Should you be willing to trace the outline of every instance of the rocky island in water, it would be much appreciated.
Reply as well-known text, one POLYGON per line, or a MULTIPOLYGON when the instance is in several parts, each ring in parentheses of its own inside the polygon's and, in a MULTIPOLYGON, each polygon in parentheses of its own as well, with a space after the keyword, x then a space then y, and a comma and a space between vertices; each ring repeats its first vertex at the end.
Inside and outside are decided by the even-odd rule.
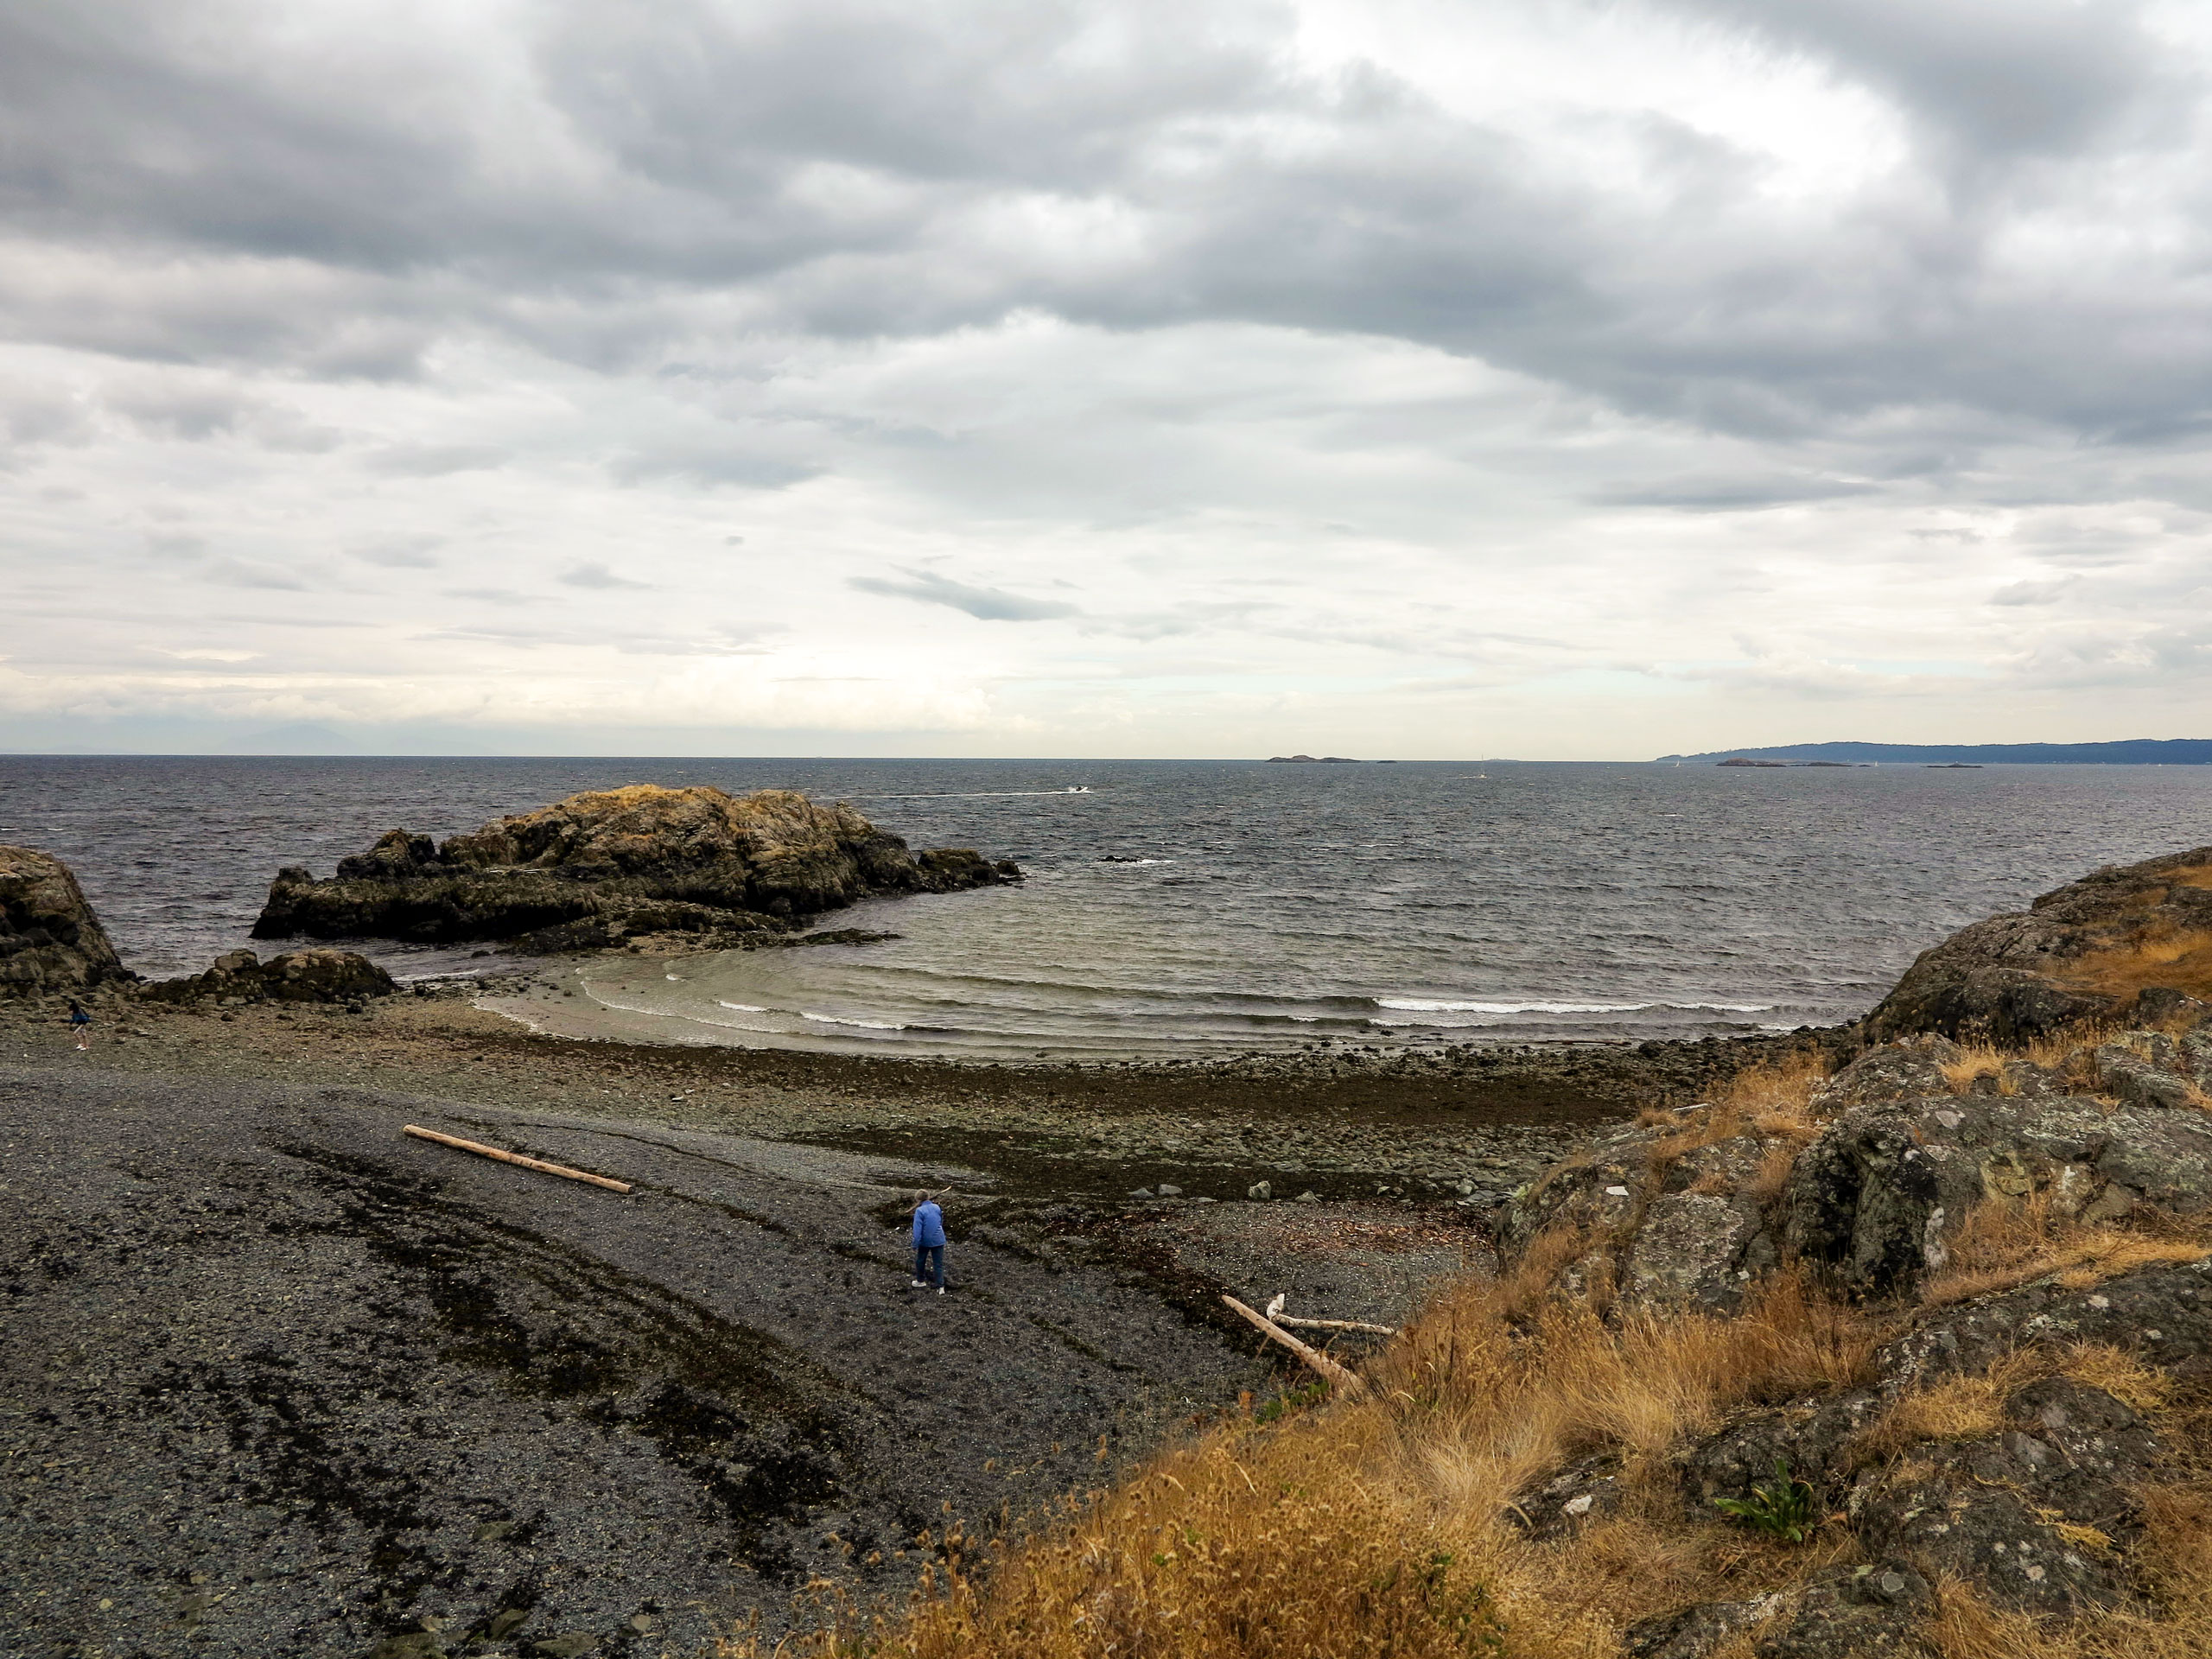
POLYGON ((1013 866, 963 849, 917 853, 855 812, 791 794, 633 788, 581 796, 441 842, 396 830, 326 878, 282 871, 255 933, 313 943, 150 986, 130 974, 67 868, 35 849, 0 849, 0 1027, 10 1225, 0 1247, 10 1341, 0 1346, 0 1630, 35 1659, 170 1653, 377 1659, 747 1654, 846 1609, 884 1654, 1071 1653, 1565 1654, 1657 1659, 1963 1659, 2031 1649, 2109 1659, 2202 1653, 2212 1599, 2212 848, 2102 871, 1933 945, 1861 1021, 1743 1040, 1236 1058, 1188 1065, 998 1065, 546 1038, 480 1006, 484 982, 395 982, 348 941, 479 941, 515 952, 491 983, 557 994, 580 951, 677 954, 808 939, 812 921, 862 897, 929 895, 1020 879, 1013 866), (943 1298, 910 1287, 905 1217, 918 1189, 945 1195, 953 1287, 943 1298), (1343 1365, 1329 1388, 1221 1303, 1224 1292, 1279 1314, 1343 1365), (410 1138, 409 1124, 623 1181, 618 1193, 410 1138), (1008 1541, 986 1578, 957 1578, 960 1535, 1008 1541), (90 1052, 70 1052, 68 998, 94 1014, 90 1052), (897 1612, 925 1567, 938 1593, 897 1612), (1104 1485, 1080 1517, 1055 1505, 1104 1485))

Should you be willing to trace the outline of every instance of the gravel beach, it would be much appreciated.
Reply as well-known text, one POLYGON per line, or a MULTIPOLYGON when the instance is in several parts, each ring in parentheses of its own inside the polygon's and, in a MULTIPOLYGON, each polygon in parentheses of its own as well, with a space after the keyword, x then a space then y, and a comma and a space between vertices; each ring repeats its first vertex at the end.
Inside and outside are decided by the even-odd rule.
POLYGON ((562 996, 558 969, 343 1007, 175 1007, 102 998, 91 1053, 70 1053, 56 1004, 0 1011, 10 1340, 0 1360, 0 1605, 16 1651, 45 1659, 154 1655, 691 1654, 753 1610, 774 1629, 810 1579, 868 1595, 902 1592, 950 1520, 984 1534, 1043 1515, 1185 1427, 1296 1380, 1218 1305, 1222 1290, 1313 1313, 1395 1324, 1445 1275, 1487 1262, 1486 1217, 1497 1195, 1651 1094, 1688 1091, 1724 1061, 1602 1052, 1464 1060, 1359 1054, 1189 1067, 1001 1068, 568 1039, 536 1032, 500 1009, 562 996), (918 1186, 946 1192, 953 1287, 944 1298, 908 1288, 903 1211, 918 1186), (401 1135, 406 1122, 622 1178, 627 1196, 487 1161, 401 1135))

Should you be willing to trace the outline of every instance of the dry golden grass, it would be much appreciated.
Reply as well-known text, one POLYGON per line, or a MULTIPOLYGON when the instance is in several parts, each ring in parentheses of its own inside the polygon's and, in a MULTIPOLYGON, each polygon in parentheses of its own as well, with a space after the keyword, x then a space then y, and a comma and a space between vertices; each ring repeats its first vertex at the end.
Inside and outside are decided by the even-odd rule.
MULTIPOLYGON (((2078 1068, 2082 1056, 2120 1033, 2120 1027, 2108 1021, 2082 1021, 2061 1031, 2007 1049, 1985 1041, 1961 1042, 1956 1057, 1939 1067, 1955 1094, 1971 1094, 1980 1078, 1994 1078, 1998 1095, 2004 1096, 2017 1096, 2020 1084, 2019 1067, 2022 1062, 2047 1071, 2063 1071, 2072 1061, 2078 1068)), ((2171 1023, 2181 1025, 2180 1016, 2171 1023)))
POLYGON ((1999 1095, 2017 1094, 2017 1080, 2006 1076, 2006 1062, 2014 1056, 1988 1043, 1961 1044, 1957 1058, 1941 1064, 1940 1069, 1954 1093, 1962 1095, 1971 1092, 1977 1081, 1985 1077, 1997 1078, 1999 1095))
POLYGON ((1814 1110, 1811 1097, 1829 1072, 1827 1064, 1819 1055, 1808 1053, 1740 1072, 1727 1084, 1705 1109, 1700 1111, 1648 1109, 1638 1116, 1639 1126, 1670 1128, 1674 1133, 1652 1144, 1646 1154, 1655 1183, 1675 1160, 1699 1148, 1748 1134, 1772 1138, 1790 1154, 1817 1136, 1827 1120, 1814 1110))
POLYGON ((1938 1586, 1938 1611, 1927 1632, 1942 1659, 2212 1659, 2212 1600, 2198 1584, 2152 1616, 2126 1610, 2091 1615, 2070 1624, 2051 1624, 1991 1606, 1969 1587, 1955 1580, 1938 1586))
MULTIPOLYGON (((1070 1528, 1010 1554, 994 1550, 932 1570, 901 1616, 868 1618, 832 1603, 830 1629, 783 1644, 781 1652, 935 1659, 994 1654, 1033 1659, 1234 1655, 1270 1659, 1339 1653, 1434 1659, 1498 1652, 1496 1620, 1479 1580, 1437 1542, 1413 1496, 1373 1477, 1376 1437, 1389 1433, 1384 1416, 1356 1408, 1292 1421, 1276 1430, 1221 1428, 1098 1499, 1070 1528)), ((761 1645, 741 1635, 721 1644, 725 1656, 757 1654, 761 1645)))
POLYGON ((2011 1355, 1982 1375, 1947 1378, 1904 1395, 1858 1438, 1854 1449, 1859 1460, 1892 1457, 1921 1442, 1983 1437, 2004 1427, 2004 1402, 2018 1389, 2054 1372, 2055 1364, 2031 1349, 2011 1355))
MULTIPOLYGON (((1739 1599, 1791 1586, 1823 1565, 1865 1558, 1859 1541, 1833 1522, 1798 1548, 1684 1513, 1665 1459, 1744 1405, 1860 1379, 1889 1319, 1830 1303, 1783 1273, 1742 1316, 1604 1321, 1574 1305, 1550 1304, 1528 1324, 1523 1285, 1476 1280, 1453 1286, 1373 1366, 1370 1395, 1264 1427, 1248 1418, 1225 1423, 1090 1503, 1065 1525, 1023 1545, 962 1553, 933 1570, 904 1611, 871 1617, 831 1601, 832 1623, 772 1648, 741 1634, 720 1645, 724 1659, 1386 1659, 1509 1655, 1514 1659, 1619 1659, 1619 1633, 1634 1620, 1701 1599, 1739 1599), (1514 1501, 1572 1456, 1596 1448, 1618 1453, 1625 1497, 1617 1511, 1548 1541, 1513 1522, 1514 1501)), ((2136 1556, 2160 1605, 2048 1627, 1990 1607, 1961 1585, 1945 1585, 1928 1635, 1946 1659, 2212 1659, 2212 1395, 2175 1402, 2168 1379, 2116 1350, 2086 1346, 2016 1358, 1986 1378, 1950 1380, 1898 1405, 1864 1450, 1901 1457, 1915 1440, 1992 1431, 2006 1393, 2038 1376, 2062 1372, 2107 1388, 2150 1413, 2177 1454, 2183 1478, 2140 1495, 2150 1537, 2136 1556)))
MULTIPOLYGON (((1839 1304, 1794 1268, 1771 1274, 1738 1315, 1643 1314, 1614 1308, 1607 1238, 1562 1229, 1542 1236, 1500 1277, 1458 1281, 1368 1367, 1369 1393, 1267 1423, 1245 1416, 1222 1424, 1023 1544, 951 1549, 900 1611, 869 1613, 830 1600, 828 1624, 772 1649, 744 1634, 721 1644, 721 1659, 1406 1659, 1510 1654, 1513 1659, 1618 1659, 1626 1625, 1690 1603, 1786 1590, 1826 1563, 1866 1560, 1865 1545, 1835 1516, 1799 1547, 1686 1511, 1672 1466, 1682 1450, 1744 1408, 1868 1379, 1873 1351, 1917 1313, 1839 1304), (1557 1537, 1533 1536, 1517 1508, 1564 1465, 1587 1453, 1606 1453, 1618 1502, 1557 1537)), ((1909 1470, 1916 1446, 1997 1431, 2010 1394, 2040 1376, 2063 1373, 2109 1390, 2151 1418, 2175 1454, 2174 1478, 2139 1495, 2147 1532, 2128 1557, 2155 1603, 2050 1627, 1992 1607, 1961 1584, 1944 1584, 1926 1637, 1947 1659, 2212 1659, 2212 1384, 2190 1394, 2120 1349, 2082 1344, 2018 1354, 1982 1376, 1945 1379, 1900 1399, 1852 1448, 1853 1458, 1909 1470)), ((2054 1211, 2048 1194, 1977 1207, 1924 1300, 1936 1306, 2054 1273, 2084 1283, 2154 1262, 2196 1259, 2212 1249, 2212 1224, 2088 1226, 2054 1211)), ((1706 1113, 1653 1116, 1671 1129, 1653 1166, 1732 1135, 1757 1132, 1777 1144, 1758 1179, 1777 1185, 1791 1154, 1821 1128, 1812 1098, 1823 1071, 1814 1061, 1740 1077, 1706 1113)), ((1750 1659, 1749 1632, 1720 1650, 1719 1659, 1750 1659)), ((2050 1065, 2085 1039, 2031 1057, 2050 1065)))
MULTIPOLYGON (((1808 1549, 1770 1543, 1719 1521, 1688 1521, 1662 1478, 1664 1454, 1741 1406, 1862 1377, 1879 1330, 1866 1315, 1815 1297, 1795 1274, 1780 1274, 1744 1315, 1604 1319, 1580 1303, 1529 1300, 1535 1270, 1454 1286, 1373 1365, 1370 1395, 1268 1427, 1239 1420, 1160 1459, 1046 1538, 938 1572, 902 1614, 865 1618, 848 1610, 827 1630, 784 1643, 784 1653, 820 1659, 866 1653, 890 1659, 1122 1659, 1123 1656, 1325 1659, 1489 1654, 1500 1625, 1514 1659, 1612 1659, 1624 1624, 1690 1599, 1758 1593, 1850 1548, 1847 1534, 1824 1537, 1808 1549), (1623 1510, 1554 1543, 1533 1540, 1513 1519, 1516 1499, 1567 1459, 1598 1448, 1619 1453, 1630 1491, 1623 1510)), ((722 1644, 723 1659, 753 1659, 771 1649, 742 1635, 722 1644)))
POLYGON ((2158 1263, 2194 1262, 2212 1252, 2212 1220, 2185 1221, 2163 1217, 2133 1225, 2084 1223, 2057 1210, 2048 1188, 2020 1200, 1991 1200, 1977 1206, 1947 1244, 1948 1261, 1921 1289, 1923 1306, 1942 1306, 2012 1287, 2054 1273, 2067 1288, 2081 1288, 2125 1272, 2158 1263))
POLYGON ((2060 983, 2113 996, 2130 996, 2154 986, 2172 988, 2201 999, 2212 1000, 2212 934, 2198 929, 2151 929, 2136 939, 2070 959, 2051 976, 2060 983))
POLYGON ((2171 1378, 2121 1350, 2105 1344, 2079 1344, 2063 1347, 2037 1347, 2017 1351, 1980 1375, 1947 1377, 1905 1394, 1854 1440, 1849 1454, 1854 1465, 1897 1457, 1924 1442, 1977 1438, 1995 1433, 2006 1426, 2005 1402, 2020 1389, 2049 1376, 2063 1376, 2107 1391, 2140 1413, 2151 1414, 2165 1406, 2171 1378))

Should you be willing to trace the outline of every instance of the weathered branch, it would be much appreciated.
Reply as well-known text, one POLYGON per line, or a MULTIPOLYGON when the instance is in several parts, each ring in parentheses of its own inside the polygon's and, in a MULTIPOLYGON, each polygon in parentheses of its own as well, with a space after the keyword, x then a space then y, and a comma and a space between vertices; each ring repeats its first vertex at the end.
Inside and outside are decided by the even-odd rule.
POLYGON ((1360 1332, 1394 1336, 1397 1334, 1396 1327, 1357 1321, 1296 1317, 1279 1313, 1274 1316, 1275 1322, 1284 1326, 1360 1332))
POLYGON ((1293 1351, 1306 1364, 1351 1396, 1364 1395, 1364 1381, 1355 1373, 1287 1332, 1274 1321, 1230 1295, 1224 1294, 1222 1300, 1227 1306, 1271 1338, 1293 1351))
POLYGON ((598 1185, 623 1194, 632 1191, 631 1185, 616 1179, 533 1159, 526 1156, 409 1124, 403 1127, 406 1135, 529 1169, 598 1185))

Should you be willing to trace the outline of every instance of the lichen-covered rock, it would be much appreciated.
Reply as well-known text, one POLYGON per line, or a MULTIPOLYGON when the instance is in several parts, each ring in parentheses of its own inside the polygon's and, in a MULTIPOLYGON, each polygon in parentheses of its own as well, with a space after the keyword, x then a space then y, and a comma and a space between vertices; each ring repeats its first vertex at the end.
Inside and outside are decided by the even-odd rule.
POLYGON ((130 980, 67 865, 48 855, 23 848, 0 845, 0 995, 82 992, 110 982, 130 980))
POLYGON ((2097 872, 2037 899, 2028 912, 1998 916, 1971 925, 1922 954, 1866 1020, 1866 1031, 1878 1040, 1930 1031, 1955 1038, 1974 1034, 2006 1046, 2029 1040, 2088 1018, 2108 1018, 2140 1005, 2147 1020, 2212 989, 2212 847, 2097 872))
POLYGON ((1644 1307, 1692 1306, 1731 1312, 1740 1304, 1749 1287, 1779 1262, 1779 1253, 1758 1199, 1756 1179, 1772 1142, 1748 1134, 1694 1148, 1667 1164, 1659 1192, 1645 1203, 1624 1255, 1619 1292, 1628 1305, 1644 1307))
POLYGON ((358 954, 324 948, 313 948, 280 954, 264 963, 248 949, 227 953, 200 975, 148 985, 139 995, 161 1001, 183 1002, 236 998, 247 1001, 337 1003, 391 995, 398 988, 385 969, 358 954))
POLYGON ((1632 1624, 1624 1634, 1623 1648, 1629 1659, 1705 1659, 1730 1638, 1754 1626, 1775 1611, 1780 1601, 1779 1596, 1771 1594, 1742 1601, 1699 1603, 1632 1624))
POLYGON ((1887 1393, 1945 1375, 1980 1372, 2014 1349, 2041 1343, 2097 1343, 2121 1348, 2149 1363, 2185 1376, 2212 1370, 2212 1259, 2178 1266, 2148 1268, 2086 1287, 2068 1287, 2049 1279, 1950 1308, 1877 1351, 1876 1359, 1887 1393))
POLYGON ((1956 1046, 1940 1037, 1924 1037, 1874 1046, 1839 1070, 1815 1090, 1811 1104, 1820 1113, 1831 1116, 1859 1105, 1954 1093, 1943 1067, 1962 1058, 1956 1046))
POLYGON ((2098 1084, 2097 1090, 2133 1106, 2194 1110, 2203 1098, 2193 1076, 2190 1075, 2190 1059, 2171 1036, 2157 1032, 2140 1032, 2097 1047, 2090 1061, 2098 1084))
POLYGON ((1514 1507, 1515 1516, 1529 1533, 1539 1538, 1558 1537, 1618 1510, 1627 1496, 1622 1476, 1622 1459, 1617 1452, 1592 1453, 1569 1464, 1518 1499, 1514 1507))
POLYGON ((1540 1233, 1556 1228, 1571 1228, 1598 1235, 1611 1233, 1630 1221, 1639 1208, 1639 1194, 1650 1179, 1650 1150, 1672 1133, 1663 1128, 1640 1128, 1600 1138, 1583 1154, 1554 1166, 1511 1196, 1495 1223, 1500 1246, 1510 1253, 1520 1251, 1540 1233))
POLYGON ((2006 1403, 2006 1417, 2016 1425, 1994 1436, 1923 1449, 1891 1478, 1872 1482, 1852 1496, 1851 1511, 1862 1535, 1878 1548, 1975 1581, 1998 1604, 2035 1613, 2059 1615, 2126 1601, 2132 1593, 2125 1565, 2114 1550, 2141 1530, 2131 1488, 2152 1478, 2164 1448, 2126 1404, 2103 1390, 2066 1378, 2055 1378, 2018 1392, 2006 1403))
POLYGON ((1828 1268, 1844 1286, 1862 1293, 1884 1294, 1908 1287, 1948 1261, 1948 1242, 1977 1205, 2044 1193, 2056 1214, 2107 1220, 2146 1204, 2183 1216, 2212 1211, 2212 1114, 2156 1106, 2111 1109, 2095 1100, 2058 1096, 2013 1098, 1979 1095, 1865 1105, 1850 1109, 1798 1157, 1783 1191, 1782 1232, 1789 1249, 1828 1268))
POLYGON ((1891 1561, 1822 1568, 1807 1582, 1788 1618, 1761 1634, 1753 1647, 1757 1659, 1932 1659, 1936 1652, 1923 1633, 1936 1606, 1933 1585, 1906 1561, 1891 1561))
POLYGON ((1883 1395, 1872 1389, 1850 1389, 1745 1417, 1700 1444, 1683 1457, 1681 1471, 1684 1498, 1694 1513, 1712 1516, 1715 1498, 1744 1498, 1758 1484, 1774 1480, 1777 1460, 1786 1465, 1793 1478, 1805 1481, 1825 1500, 1834 1495, 1846 1472, 1841 1456, 1847 1443, 1878 1416, 1887 1402, 1883 1395))
POLYGON ((766 791, 740 798, 708 786, 675 789, 639 785, 584 794, 433 844, 428 837, 392 830, 325 881, 296 867, 281 871, 253 931, 256 938, 384 938, 447 942, 542 935, 549 948, 592 948, 639 932, 760 930, 880 894, 944 892, 1020 880, 1010 861, 994 864, 969 849, 944 849, 917 854, 846 804, 821 805, 792 791, 766 791))

